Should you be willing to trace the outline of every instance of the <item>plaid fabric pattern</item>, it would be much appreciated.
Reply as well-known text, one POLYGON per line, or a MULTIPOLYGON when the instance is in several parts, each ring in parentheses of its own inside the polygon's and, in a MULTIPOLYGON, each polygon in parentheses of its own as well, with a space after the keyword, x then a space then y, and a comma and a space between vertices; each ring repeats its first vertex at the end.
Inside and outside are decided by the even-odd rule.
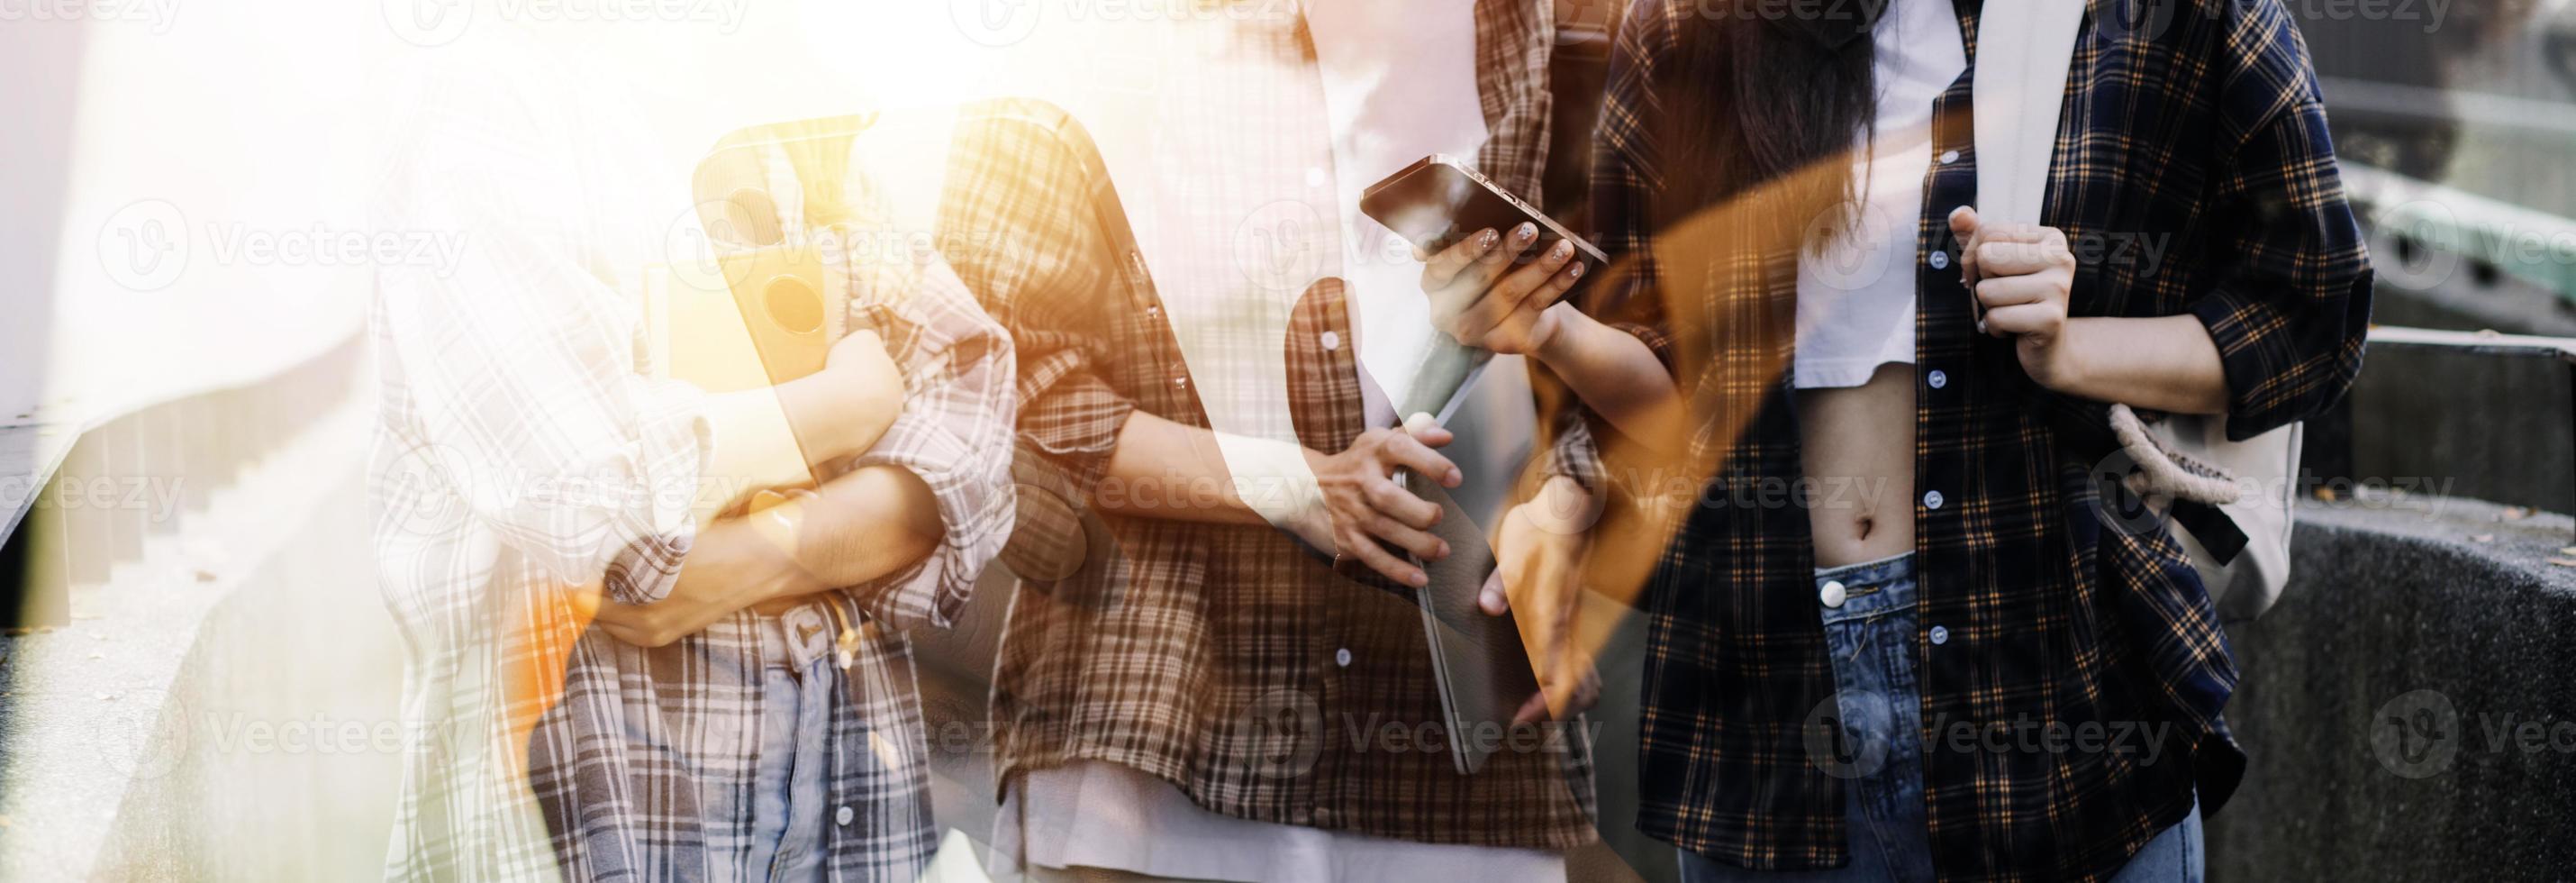
MULTIPOLYGON (((395 879, 723 879, 766 872, 746 867, 762 693, 762 622, 746 611, 666 648, 640 649, 588 629, 570 599, 586 585, 633 604, 667 595, 692 540, 691 499, 712 443, 694 387, 651 378, 639 355, 638 302, 610 276, 659 259, 662 230, 636 227, 682 215, 638 205, 632 190, 655 171, 617 164, 618 121, 589 116, 590 101, 545 106, 524 96, 527 83, 585 81, 471 70, 440 72, 404 107, 417 135, 387 182, 377 220, 389 229, 467 230, 474 249, 452 275, 398 267, 380 271, 373 324, 384 402, 373 473, 379 581, 406 639, 407 769, 386 871, 395 879)), ((786 617, 853 625, 863 636, 853 660, 833 673, 847 702, 833 711, 827 739, 829 808, 848 808, 852 820, 825 826, 831 880, 912 880, 933 852, 924 735, 903 627, 945 626, 1008 533, 1013 499, 1007 473, 1015 374, 1008 340, 934 254, 850 266, 855 319, 878 327, 905 376, 906 410, 877 446, 852 464, 910 468, 933 489, 947 533, 939 551, 907 572, 804 605, 786 617)))
MULTIPOLYGON (((1020 351, 1022 520, 1007 553, 1020 573, 1063 573, 1062 579, 1025 579, 1011 611, 993 688, 1001 780, 1083 758, 1124 765, 1173 782, 1200 805, 1229 816, 1436 843, 1565 848, 1592 840, 1589 753, 1576 726, 1525 730, 1477 776, 1461 777, 1431 723, 1442 719, 1419 614, 1408 599, 1343 577, 1289 536, 1271 529, 1124 517, 1091 508, 1111 493, 1147 506, 1215 492, 1178 483, 1102 481, 1123 422, 1139 409, 1177 422, 1339 451, 1364 429, 1356 369, 1350 314, 1331 250, 1308 263, 1247 273, 1224 237, 1282 207, 1308 206, 1306 169, 1329 145, 1301 24, 1256 18, 1195 25, 1206 42, 1169 54, 1191 65, 1146 94, 1175 167, 1155 166, 1111 194, 1080 137, 987 120, 960 129, 941 213, 943 238, 1008 244, 951 259, 992 314, 1013 332, 1020 351), (1215 232, 1214 253, 1147 255, 1119 233, 1125 212, 1102 212, 1101 197, 1128 203, 1142 233, 1181 223, 1215 232), (1257 364, 1202 363, 1196 343, 1215 341, 1213 357, 1257 364)), ((1480 84, 1490 141, 1477 157, 1488 175, 1533 194, 1545 150, 1544 62, 1551 34, 1545 3, 1494 0, 1476 5, 1480 84)), ((1311 214, 1317 229, 1283 231, 1329 250, 1330 203, 1311 214)))
MULTIPOLYGON (((2011 342, 1978 335, 1945 215, 1977 194, 1971 97, 1978 2, 1957 0, 1972 66, 1937 102, 1918 253, 1916 532, 1922 582, 1919 652, 1930 833, 1942 877, 1956 879, 2103 879, 2199 798, 2212 812, 2227 800, 2244 762, 2219 716, 2237 677, 2216 616, 2195 573, 2163 527, 2106 519, 2090 469, 2102 452, 2084 442, 2101 411, 2044 394, 2021 371, 2011 342), (2134 739, 2102 750, 2018 740, 2051 727, 2134 739)), ((1730 231, 1760 229, 1740 199, 1668 230, 1653 229, 1654 199, 1693 162, 1657 143, 1659 99, 1685 18, 1707 7, 1679 0, 1647 0, 1634 7, 1618 37, 1597 146, 1594 216, 1606 231, 1600 243, 1628 264, 1605 278, 1587 308, 1628 323, 1682 379, 1694 429, 1684 460, 1660 460, 1596 420, 1557 448, 1572 472, 1620 492, 1603 543, 1657 563, 1643 585, 1652 617, 1640 766, 1645 832, 1731 864, 1762 869, 1817 869, 1846 863, 1845 780, 1835 774, 1834 688, 1819 619, 1807 511, 1759 496, 1803 477, 1789 383, 1797 244, 1751 241, 1730 231)), ((2241 438, 2320 411, 2344 392, 2360 366, 2372 273, 2340 185, 2316 82, 2301 40, 2278 2, 2208 2, 2142 24, 2115 18, 2127 5, 2097 2, 2073 63, 2043 217, 2083 250, 2070 310, 2074 316, 2199 316, 2217 344, 2231 392, 2230 429, 2241 438)))

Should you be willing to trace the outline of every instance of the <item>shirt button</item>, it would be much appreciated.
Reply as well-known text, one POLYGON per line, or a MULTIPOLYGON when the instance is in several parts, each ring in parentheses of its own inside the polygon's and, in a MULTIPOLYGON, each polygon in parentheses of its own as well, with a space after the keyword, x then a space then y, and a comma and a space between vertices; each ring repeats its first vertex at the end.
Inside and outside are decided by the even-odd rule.
POLYGON ((1956 150, 1947 150, 1940 154, 1937 161, 1942 164, 1947 164, 1957 162, 1961 154, 1956 150))
POLYGON ((1928 258, 1928 262, 1933 269, 1944 269, 1951 263, 1946 251, 1933 251, 1928 258))
POLYGON ((1327 173, 1322 167, 1309 167, 1305 172, 1305 184, 1311 188, 1321 188, 1327 183, 1327 173))
POLYGON ((1847 594, 1845 585, 1838 581, 1828 581, 1820 588, 1820 601, 1828 608, 1840 608, 1846 600, 1847 594))
POLYGON ((1145 315, 1149 318, 1159 318, 1162 312, 1161 308, 1157 305, 1149 305, 1145 311, 1145 315))
POLYGON ((1176 389, 1185 390, 1189 387, 1189 381, 1187 377, 1179 377, 1173 379, 1173 384, 1176 389))
POLYGON ((1923 503, 1926 508, 1936 510, 1941 508, 1945 501, 1944 496, 1937 490, 1925 492, 1922 498, 1923 503))
POLYGON ((1929 372, 1927 382, 1930 387, 1936 389, 1945 388, 1947 381, 1947 377, 1944 371, 1936 369, 1929 372))
POLYGON ((1945 626, 1934 626, 1929 632, 1929 639, 1933 645, 1944 645, 1948 639, 1949 633, 1945 626))
POLYGON ((1340 336, 1334 331, 1327 330, 1321 333, 1319 338, 1322 348, 1328 352, 1339 350, 1341 342, 1340 336))
POLYGON ((1336 649, 1334 657, 1335 664, 1339 667, 1348 667, 1351 663, 1353 658, 1351 652, 1346 648, 1336 649))
POLYGON ((855 814, 852 808, 845 805, 837 809, 834 817, 836 825, 847 826, 854 820, 855 814))

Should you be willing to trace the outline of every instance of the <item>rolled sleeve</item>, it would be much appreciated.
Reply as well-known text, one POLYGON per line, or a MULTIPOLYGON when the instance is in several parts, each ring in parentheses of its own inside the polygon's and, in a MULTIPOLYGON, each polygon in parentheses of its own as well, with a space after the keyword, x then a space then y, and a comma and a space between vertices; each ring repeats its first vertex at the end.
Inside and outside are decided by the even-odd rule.
POLYGON ((903 372, 907 394, 904 411, 877 444, 853 461, 850 467, 891 466, 911 471, 931 489, 944 533, 935 551, 912 567, 849 591, 870 617, 902 627, 951 627, 986 563, 997 557, 1013 523, 1015 486, 1010 478, 1016 397, 1012 346, 1002 328, 982 312, 952 271, 935 257, 924 257, 902 297, 857 304, 861 319, 881 331, 903 372))
POLYGON ((1082 548, 1083 517, 1137 403, 1105 376, 1109 367, 1138 358, 1136 353, 1116 351, 1120 325, 1131 318, 1107 306, 1123 302, 1110 295, 1124 285, 1122 257, 1102 226, 1092 169, 1066 140, 998 115, 963 125, 951 147, 950 169, 939 215, 942 240, 980 245, 947 255, 966 287, 1007 332, 1017 355, 1019 415, 1015 445, 995 445, 996 451, 1016 449, 1021 492, 1033 497, 1020 505, 1020 537, 1012 538, 1005 558, 1026 577, 1079 566, 1079 557, 1065 558, 1082 548))
POLYGON ((2284 15, 2256 13, 2241 20, 2231 46, 2245 47, 2224 93, 2222 116, 2241 123, 2242 137, 2219 186, 2225 209, 2210 216, 2232 219, 2233 264, 2190 309, 2205 326, 2220 355, 2229 390, 2228 435, 2238 441, 2321 412, 2347 392, 2361 366, 2369 316, 2372 276, 2365 244, 2341 186, 2322 101, 2303 47, 2284 15))

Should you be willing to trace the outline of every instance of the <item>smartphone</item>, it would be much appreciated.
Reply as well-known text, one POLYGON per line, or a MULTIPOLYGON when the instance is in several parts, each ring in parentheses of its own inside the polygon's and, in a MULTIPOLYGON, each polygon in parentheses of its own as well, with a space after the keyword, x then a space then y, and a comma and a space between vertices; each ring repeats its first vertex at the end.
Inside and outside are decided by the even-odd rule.
POLYGON ((1538 255, 1558 241, 1570 242, 1577 250, 1576 259, 1588 263, 1587 275, 1607 262, 1605 253, 1506 191, 1456 157, 1434 153, 1370 186, 1361 197, 1360 210, 1429 254, 1439 253, 1467 236, 1489 228, 1505 235, 1521 223, 1535 224, 1540 235, 1522 257, 1538 255))

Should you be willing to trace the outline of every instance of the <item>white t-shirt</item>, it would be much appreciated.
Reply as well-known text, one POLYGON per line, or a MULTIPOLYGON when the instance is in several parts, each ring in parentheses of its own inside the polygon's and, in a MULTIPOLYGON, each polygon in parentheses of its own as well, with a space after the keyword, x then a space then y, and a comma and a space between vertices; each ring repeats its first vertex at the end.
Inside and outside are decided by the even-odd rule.
POLYGON ((1800 255, 1794 385, 1800 389, 1861 386, 1881 364, 1913 362, 1915 349, 1916 283, 1915 263, 1924 183, 1936 159, 1930 126, 1935 100, 1966 70, 1967 60, 1954 9, 1950 0, 1896 0, 1874 27, 1875 139, 1861 132, 1853 150, 1859 205, 1853 227, 1820 252, 1812 251, 1800 255))

